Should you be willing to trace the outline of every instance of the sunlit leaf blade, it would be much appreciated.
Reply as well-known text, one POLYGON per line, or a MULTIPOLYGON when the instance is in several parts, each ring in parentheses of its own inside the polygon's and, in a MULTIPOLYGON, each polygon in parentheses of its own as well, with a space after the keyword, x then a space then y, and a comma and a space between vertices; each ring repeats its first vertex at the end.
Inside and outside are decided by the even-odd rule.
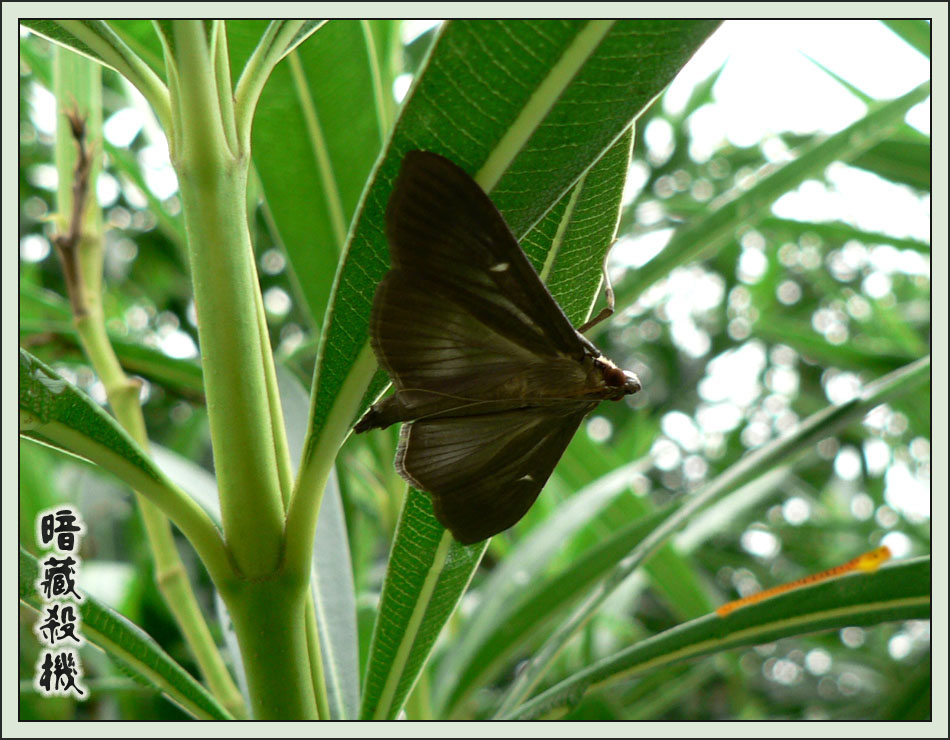
MULTIPOLYGON (((119 663, 143 684, 161 693, 192 716, 199 719, 232 719, 230 715, 210 693, 164 651, 153 638, 120 614, 100 603, 87 593, 82 593, 82 599, 78 604, 81 617, 81 633, 83 638, 100 648, 119 663)), ((19 598, 22 603, 41 613, 46 602, 41 597, 36 588, 41 566, 35 557, 21 548, 19 558, 19 598)))
POLYGON ((925 83, 899 98, 882 104, 847 128, 810 147, 794 160, 765 175, 749 188, 734 191, 731 197, 712 209, 705 218, 692 219, 689 225, 677 231, 661 253, 637 271, 636 277, 618 290, 618 305, 629 305, 648 287, 678 266, 712 254, 735 239, 742 229, 754 227, 760 219, 770 215, 770 206, 781 196, 809 178, 820 176, 825 168, 834 161, 850 162, 886 137, 901 124, 907 111, 930 95, 930 83, 925 83))
POLYGON ((886 566, 876 573, 855 575, 826 581, 804 589, 796 590, 736 611, 724 618, 710 614, 649 638, 591 666, 532 699, 501 719, 532 719, 546 716, 555 711, 576 704, 588 689, 681 661, 741 646, 768 643, 785 637, 854 626, 870 626, 884 622, 930 618, 931 561, 928 556, 886 566))
POLYGON ((881 232, 866 230, 842 221, 826 222, 806 222, 770 216, 762 219, 759 225, 760 230, 776 235, 775 241, 796 240, 804 234, 815 234, 832 246, 840 246, 851 240, 855 240, 867 245, 888 244, 900 249, 909 249, 925 254, 930 254, 931 244, 910 238, 904 238, 881 232))
POLYGON ((633 131, 631 126, 591 168, 569 193, 565 194, 531 230, 522 241, 522 247, 543 278, 564 312, 575 326, 581 326, 593 312, 592 303, 598 296, 603 277, 603 261, 616 234, 617 220, 631 154, 633 131))
POLYGON ((895 136, 874 146, 851 161, 856 166, 874 173, 890 181, 907 185, 921 192, 929 192, 931 187, 931 147, 929 137, 909 137, 895 136))
POLYGON ((882 342, 864 342, 858 339, 842 344, 833 344, 814 330, 810 323, 770 316, 768 321, 757 323, 756 335, 767 341, 784 344, 793 348, 809 361, 819 363, 823 366, 842 368, 859 372, 884 373, 895 370, 914 359, 915 354, 903 352, 901 347, 889 344, 881 346, 882 342))
MULTIPOLYGON (((853 158, 851 162, 854 166, 873 172, 886 179, 911 186, 923 192, 929 191, 931 179, 930 137, 922 133, 905 122, 896 128, 891 135, 853 158)), ((819 62, 812 60, 814 64, 844 87, 866 105, 873 108, 877 103, 874 98, 864 92, 845 78, 819 62)))
POLYGON ((881 21, 886 25, 896 34, 913 47, 929 58, 931 54, 931 23, 921 19, 888 19, 881 21))

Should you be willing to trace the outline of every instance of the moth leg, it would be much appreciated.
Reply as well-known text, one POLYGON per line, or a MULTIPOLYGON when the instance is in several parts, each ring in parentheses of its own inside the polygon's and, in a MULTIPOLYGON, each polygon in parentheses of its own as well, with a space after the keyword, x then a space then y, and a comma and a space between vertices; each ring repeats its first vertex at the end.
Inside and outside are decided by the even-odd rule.
POLYGON ((596 316, 588 321, 577 329, 578 333, 582 334, 611 316, 614 312, 615 304, 615 296, 611 285, 607 268, 607 261, 611 250, 616 242, 616 239, 606 251, 602 267, 605 286, 605 296, 607 304, 596 316))

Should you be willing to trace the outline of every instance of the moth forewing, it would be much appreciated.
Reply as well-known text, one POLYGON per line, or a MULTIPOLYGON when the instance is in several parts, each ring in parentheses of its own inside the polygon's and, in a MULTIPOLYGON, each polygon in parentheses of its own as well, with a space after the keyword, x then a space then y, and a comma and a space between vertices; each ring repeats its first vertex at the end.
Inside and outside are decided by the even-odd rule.
POLYGON ((466 172, 438 154, 414 151, 406 154, 386 211, 386 231, 393 267, 377 287, 370 323, 371 345, 381 365, 392 378, 395 394, 373 405, 355 427, 356 433, 404 421, 395 462, 397 470, 412 485, 431 494, 437 519, 462 543, 477 542, 512 526, 530 508, 584 417, 602 400, 617 400, 641 388, 636 376, 617 367, 573 327, 544 285, 490 199, 466 172))

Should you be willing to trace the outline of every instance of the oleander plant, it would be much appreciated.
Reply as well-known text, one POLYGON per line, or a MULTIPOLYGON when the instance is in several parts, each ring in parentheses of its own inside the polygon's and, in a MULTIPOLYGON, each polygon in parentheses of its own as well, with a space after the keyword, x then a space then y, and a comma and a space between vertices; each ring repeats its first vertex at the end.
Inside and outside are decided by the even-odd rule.
MULTIPOLYGON (((787 219, 774 204, 802 187, 832 188, 835 167, 883 180, 916 202, 930 202, 930 137, 907 123, 907 113, 930 98, 929 82, 881 101, 823 70, 864 112, 835 134, 784 131, 748 147, 722 140, 704 155, 692 150, 699 114, 714 101, 719 70, 697 83, 675 108, 666 91, 721 22, 695 19, 451 20, 425 25, 389 20, 20 20, 19 77, 19 595, 19 719, 27 720, 480 720, 927 719, 930 715, 930 249, 913 209, 895 209, 893 234, 844 218, 787 219), (461 544, 439 523, 429 493, 409 486, 394 468, 400 425, 353 435, 353 427, 392 382, 373 352, 371 318, 376 288, 391 266, 385 210, 406 153, 434 151, 475 177, 573 327, 583 325, 604 306, 604 274, 611 278, 617 311, 588 334, 606 356, 637 374, 643 390, 597 408, 583 421, 536 502, 516 526, 480 542, 461 544), (66 576, 77 591, 56 613, 82 640, 48 643, 54 579, 48 526, 81 521, 66 576), (887 544, 893 557, 880 567, 850 567, 718 613, 718 605, 840 564, 887 544), (54 665, 82 691, 53 691, 41 681, 47 657, 62 647, 73 652, 54 665), (662 147, 648 132, 669 132, 662 147)), ((893 21, 886 28, 919 54, 930 57, 927 21, 893 21)))

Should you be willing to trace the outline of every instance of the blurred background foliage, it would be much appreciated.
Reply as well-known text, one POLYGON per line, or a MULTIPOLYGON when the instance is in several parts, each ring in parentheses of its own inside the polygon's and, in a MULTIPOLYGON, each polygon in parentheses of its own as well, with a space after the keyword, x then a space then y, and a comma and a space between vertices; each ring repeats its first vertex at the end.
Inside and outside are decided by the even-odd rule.
MULTIPOLYGON (((672 229, 698 219, 717 202, 824 137, 782 130, 749 147, 721 141, 710 154, 698 158, 692 150, 697 111, 714 104, 719 69, 695 86, 679 111, 661 96, 637 122, 630 182, 610 267, 619 310, 594 339, 608 357, 640 374, 645 390, 626 403, 602 405, 574 440, 535 507, 515 529, 495 537, 447 633, 456 636, 489 593, 493 571, 571 496, 627 466, 629 495, 615 498, 593 522, 564 541, 542 575, 547 582, 603 544, 624 523, 642 517, 708 482, 751 449, 760 447, 815 411, 853 396, 862 385, 930 353, 930 246, 917 223, 886 233, 865 230, 846 218, 803 221, 768 214, 712 256, 674 267, 649 286, 638 282, 638 269, 672 229)), ((689 564, 626 582, 564 653, 550 680, 563 677, 632 642, 702 614, 721 602, 837 564, 884 541, 901 558, 930 552, 930 385, 870 413, 864 421, 822 441, 776 473, 778 482, 750 493, 744 504, 700 520, 674 543, 689 564)), ((572 719, 923 719, 930 716, 930 623, 908 622, 788 639, 667 668, 589 694, 568 716, 572 719)), ((195 350, 197 341, 177 195, 152 183, 165 141, 137 106, 138 124, 127 141, 104 143, 105 169, 97 188, 108 227, 104 306, 118 352, 128 370, 144 379, 144 414, 153 442, 211 470, 211 452, 195 350)), ((195 668, 153 586, 151 562, 129 492, 83 463, 28 442, 20 442, 20 542, 34 554, 33 525, 37 511, 64 501, 77 505, 89 529, 83 541, 83 583, 145 630, 187 669, 195 668)), ((48 222, 53 206, 52 132, 46 126, 51 48, 44 39, 25 34, 20 41, 20 343, 101 402, 105 395, 77 348, 59 266, 50 247, 48 222)), ((397 429, 348 440, 338 463, 358 598, 361 666, 365 660, 390 541, 406 487, 392 468, 397 429)), ((47 699, 32 692, 37 649, 32 614, 24 610, 20 625, 21 719, 174 719, 183 717, 174 706, 130 681, 95 648, 81 652, 91 700, 47 699)), ((265 208, 254 200, 249 205, 271 335, 280 360, 309 388, 318 329, 302 307, 265 208)), ((407 706, 407 717, 478 718, 489 712, 519 664, 547 634, 546 620, 538 618, 523 640, 485 675, 488 685, 453 705, 435 688, 453 640, 442 640, 407 706)), ((847 166, 893 184, 914 199, 930 202, 930 137, 906 125, 847 166)), ((435 28, 400 42, 398 22, 375 27, 381 38, 395 39, 383 64, 390 84, 419 67, 435 28)), ((105 127, 131 115, 129 88, 114 72, 104 70, 105 127)), ((921 21, 893 27, 900 37, 929 57, 929 25, 921 21)), ((206 606, 213 613, 213 590, 186 543, 181 549, 206 606)), ((806 183, 834 191, 834 177, 806 183)), ((563 611, 573 598, 567 594, 551 608, 563 611)), ((841 80, 841 96, 861 95, 841 80)))

